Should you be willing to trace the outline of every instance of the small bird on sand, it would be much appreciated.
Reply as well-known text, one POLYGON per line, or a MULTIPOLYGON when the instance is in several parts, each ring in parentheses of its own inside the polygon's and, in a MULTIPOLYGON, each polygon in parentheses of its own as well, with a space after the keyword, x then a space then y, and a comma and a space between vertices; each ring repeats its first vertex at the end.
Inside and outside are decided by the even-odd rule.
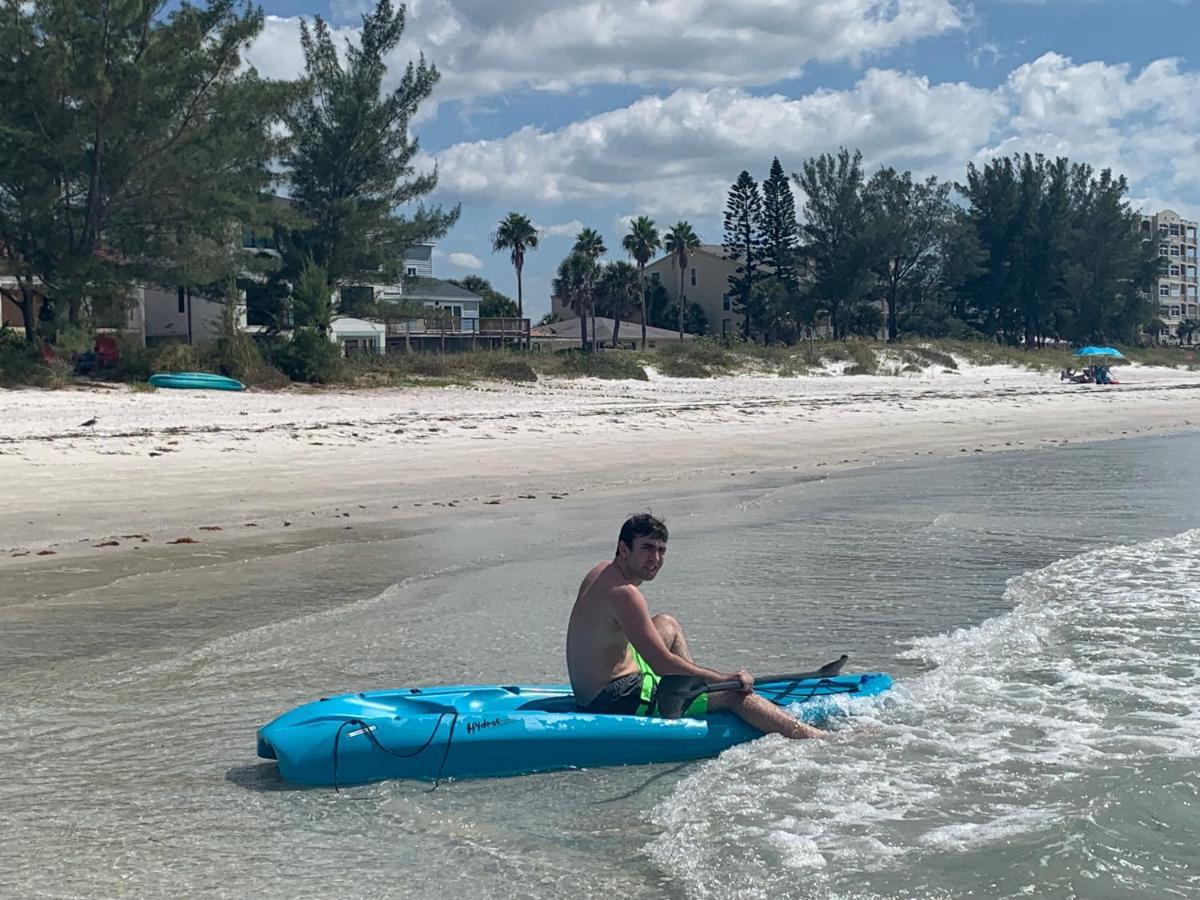
POLYGON ((77 427, 94 427, 98 421, 98 417, 94 417, 82 423, 77 427))

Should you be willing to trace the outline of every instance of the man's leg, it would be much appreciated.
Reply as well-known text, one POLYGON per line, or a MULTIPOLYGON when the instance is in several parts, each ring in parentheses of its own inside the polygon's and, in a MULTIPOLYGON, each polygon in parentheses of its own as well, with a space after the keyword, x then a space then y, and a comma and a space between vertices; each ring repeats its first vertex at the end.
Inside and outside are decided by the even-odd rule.
POLYGON ((652 622, 662 638, 667 647, 672 653, 692 662, 693 661, 681 624, 673 617, 666 614, 659 614, 652 617, 652 622))
POLYGON ((709 711, 724 709, 732 712, 744 721, 766 734, 777 733, 789 738, 814 738, 827 736, 827 732, 801 722, 779 707, 757 694, 745 694, 734 691, 719 691, 708 695, 709 711))

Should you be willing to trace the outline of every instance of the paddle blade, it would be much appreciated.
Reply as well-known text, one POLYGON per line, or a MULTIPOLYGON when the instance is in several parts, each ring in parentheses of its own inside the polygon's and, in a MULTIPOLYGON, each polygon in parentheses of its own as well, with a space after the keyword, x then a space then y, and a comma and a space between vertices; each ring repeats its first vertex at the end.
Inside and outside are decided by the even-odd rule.
POLYGON ((663 718, 673 719, 681 717, 684 710, 699 695, 709 689, 708 683, 701 676, 679 675, 666 675, 660 679, 655 695, 654 702, 657 715, 663 718))

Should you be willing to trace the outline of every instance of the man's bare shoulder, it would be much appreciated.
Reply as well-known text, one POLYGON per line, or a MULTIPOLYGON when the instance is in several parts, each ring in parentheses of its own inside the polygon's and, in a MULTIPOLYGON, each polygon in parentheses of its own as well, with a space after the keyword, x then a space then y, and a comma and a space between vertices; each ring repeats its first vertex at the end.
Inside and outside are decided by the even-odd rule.
POLYGON ((631 601, 644 600, 639 590, 624 577, 616 565, 610 560, 597 565, 585 577, 581 586, 578 601, 590 603, 607 603, 613 601, 631 601))

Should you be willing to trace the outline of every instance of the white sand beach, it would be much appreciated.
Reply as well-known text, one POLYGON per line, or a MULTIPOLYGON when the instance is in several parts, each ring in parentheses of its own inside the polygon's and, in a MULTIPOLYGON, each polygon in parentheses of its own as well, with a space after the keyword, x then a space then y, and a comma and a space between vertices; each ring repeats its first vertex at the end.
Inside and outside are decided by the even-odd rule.
POLYGON ((1109 387, 1061 384, 1056 375, 1010 368, 964 366, 960 372, 937 369, 900 377, 852 376, 667 378, 652 374, 650 382, 545 379, 537 383, 374 390, 295 389, 281 392, 132 391, 124 387, 0 391, 0 566, 62 555, 117 554, 143 544, 200 543, 234 537, 220 532, 256 528, 256 536, 289 529, 352 529, 367 523, 429 515, 440 507, 464 508, 540 502, 586 491, 685 479, 723 479, 784 468, 812 474, 918 456, 990 452, 1187 430, 1200 426, 1200 373, 1132 366, 1117 371, 1122 384, 1109 387))

